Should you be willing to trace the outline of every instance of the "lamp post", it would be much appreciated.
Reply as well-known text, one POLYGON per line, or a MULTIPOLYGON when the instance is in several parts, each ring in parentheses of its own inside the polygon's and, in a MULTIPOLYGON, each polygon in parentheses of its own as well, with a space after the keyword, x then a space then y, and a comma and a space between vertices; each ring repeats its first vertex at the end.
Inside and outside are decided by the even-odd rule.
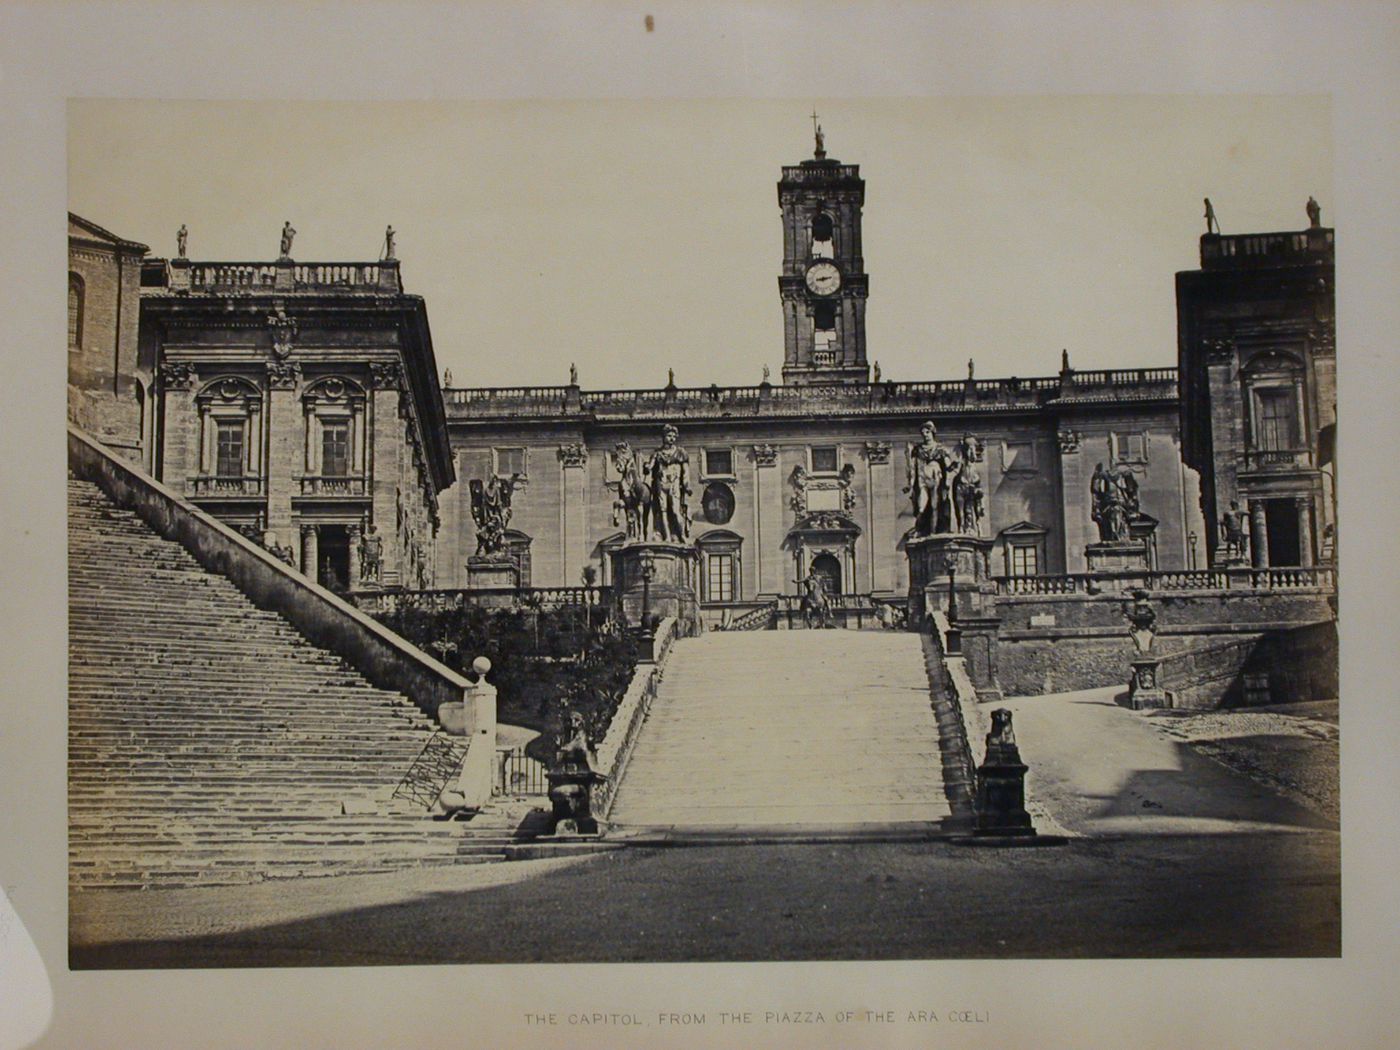
POLYGON ((946 563, 948 578, 948 617, 949 625, 946 635, 945 647, 947 656, 961 656, 961 630, 956 626, 957 610, 954 577, 956 565, 956 557, 950 556, 946 563))
POLYGON ((1188 533, 1189 561, 1190 569, 1194 571, 1197 567, 1197 546, 1198 538, 1196 532, 1192 531, 1188 533))
POLYGON ((642 576, 643 588, 642 606, 640 619, 643 632, 648 634, 650 630, 650 584, 655 575, 655 567, 653 555, 648 551, 642 553, 640 560, 640 571, 642 576))

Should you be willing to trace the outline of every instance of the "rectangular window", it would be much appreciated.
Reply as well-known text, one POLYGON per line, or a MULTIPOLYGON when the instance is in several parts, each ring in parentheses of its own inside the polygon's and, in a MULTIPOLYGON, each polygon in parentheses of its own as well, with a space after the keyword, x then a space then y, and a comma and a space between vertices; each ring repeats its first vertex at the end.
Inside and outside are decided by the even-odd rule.
POLYGON ((503 477, 507 477, 515 474, 526 475, 526 450, 522 447, 510 447, 493 449, 493 454, 495 462, 495 475, 503 477))
POLYGON ((712 602, 728 602, 734 600, 734 566, 735 556, 731 553, 709 553, 706 562, 706 600, 712 602))
POLYGON ((1147 438, 1145 433, 1139 432, 1118 432, 1114 434, 1115 454, 1115 462, 1143 463, 1147 462, 1147 438))
POLYGON ((1037 468, 1034 443, 1027 441, 1005 441, 1003 445, 1003 473, 1035 473, 1037 468))
POLYGON ((813 446, 810 451, 811 472, 815 474, 833 474, 838 472, 838 451, 836 446, 813 446))
POLYGON ((706 449, 704 453, 705 457, 705 471, 707 475, 733 476, 733 454, 731 449, 706 449))
POLYGON ((350 425, 348 421, 324 421, 322 425, 322 451, 321 472, 323 476, 344 477, 350 475, 350 425))
POLYGON ((218 421, 216 425, 216 476, 226 478, 242 477, 244 473, 245 424, 243 420, 218 421))
POLYGON ((1259 410, 1258 429, 1258 443, 1260 448, 1266 450, 1289 450, 1296 447, 1295 402, 1293 389, 1258 389, 1256 393, 1259 410))
POLYGON ((1024 544, 1013 546, 1011 550, 1011 575, 1016 576, 1033 576, 1039 574, 1038 550, 1035 545, 1024 544))

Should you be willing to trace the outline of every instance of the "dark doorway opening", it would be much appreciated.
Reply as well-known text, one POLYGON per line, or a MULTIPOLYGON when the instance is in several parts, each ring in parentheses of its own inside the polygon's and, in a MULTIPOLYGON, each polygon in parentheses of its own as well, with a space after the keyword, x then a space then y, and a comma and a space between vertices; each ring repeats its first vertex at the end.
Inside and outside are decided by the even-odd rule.
POLYGON ((1269 565, 1282 567, 1299 566, 1301 562, 1301 552, 1297 503, 1291 499, 1265 500, 1265 510, 1269 565))
POLYGON ((320 525, 318 529, 318 564, 317 579, 320 584, 334 591, 343 592, 347 590, 350 573, 350 554, 348 530, 344 525, 320 525))
POLYGON ((833 555, 823 553, 813 559, 811 566, 812 572, 821 578, 825 592, 829 596, 839 595, 843 593, 841 564, 833 555))

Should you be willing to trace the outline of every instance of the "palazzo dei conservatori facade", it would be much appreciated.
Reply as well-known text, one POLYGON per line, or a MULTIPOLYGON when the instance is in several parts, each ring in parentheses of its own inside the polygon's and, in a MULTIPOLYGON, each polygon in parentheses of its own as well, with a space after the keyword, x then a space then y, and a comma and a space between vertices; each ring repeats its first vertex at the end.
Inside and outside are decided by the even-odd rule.
POLYGON ((575 378, 558 387, 472 388, 440 383, 424 299, 405 291, 389 230, 383 259, 372 263, 294 262, 290 222, 274 262, 197 262, 160 258, 81 217, 70 216, 70 415, 186 498, 263 541, 309 575, 339 590, 464 589, 478 537, 471 492, 510 490, 504 544, 526 589, 609 584, 610 552, 626 540, 619 481, 620 452, 646 459, 671 425, 686 456, 688 533, 699 552, 697 594, 709 614, 800 592, 799 580, 817 573, 830 593, 902 601, 910 586, 904 542, 914 524, 907 454, 931 421, 943 446, 960 450, 982 491, 981 534, 993 542, 989 571, 1010 581, 1086 573, 1086 547, 1102 539, 1091 490, 1096 475, 1129 476, 1137 504, 1130 525, 1153 571, 1324 564, 1336 554, 1331 438, 1335 422, 1332 237, 1310 204, 1306 231, 1201 238, 1202 269, 1178 276, 1178 366, 1124 370, 1077 370, 1068 356, 1027 364, 1027 376, 960 376, 913 382, 887 382, 870 366, 864 321, 870 285, 861 237, 865 184, 858 167, 827 156, 819 135, 813 157, 781 169, 778 298, 785 329, 782 374, 755 385, 585 391, 575 378))

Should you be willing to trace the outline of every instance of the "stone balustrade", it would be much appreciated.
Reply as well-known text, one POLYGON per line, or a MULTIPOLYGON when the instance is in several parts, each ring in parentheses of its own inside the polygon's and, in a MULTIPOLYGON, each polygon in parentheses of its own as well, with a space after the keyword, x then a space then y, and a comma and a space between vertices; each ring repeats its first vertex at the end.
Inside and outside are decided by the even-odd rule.
POLYGON ((732 417, 863 416, 928 411, 973 412, 1037 408, 1063 399, 1172 400, 1178 396, 1176 368, 1074 372, 1048 377, 910 382, 888 382, 825 386, 666 387, 651 389, 581 391, 568 386, 447 389, 444 393, 449 420, 534 418, 623 419, 710 419, 732 417))
POLYGON ((367 262, 324 262, 296 263, 290 260, 267 262, 192 261, 176 259, 167 264, 165 281, 168 287, 179 292, 217 294, 307 292, 325 293, 396 294, 403 290, 397 261, 367 262))
POLYGON ((1200 254, 1202 269, 1242 268, 1277 264, 1296 265, 1303 262, 1315 261, 1320 255, 1330 262, 1334 249, 1334 231, 1329 228, 1315 228, 1307 231, 1230 235, 1207 235, 1201 238, 1200 254))
POLYGON ((996 593, 1003 596, 1046 596, 1118 594, 1141 588, 1156 592, 1216 590, 1253 591, 1304 590, 1330 591, 1335 589, 1335 569, 1331 566, 1279 567, 1259 569, 1221 569, 1112 573, 995 577, 996 593))

